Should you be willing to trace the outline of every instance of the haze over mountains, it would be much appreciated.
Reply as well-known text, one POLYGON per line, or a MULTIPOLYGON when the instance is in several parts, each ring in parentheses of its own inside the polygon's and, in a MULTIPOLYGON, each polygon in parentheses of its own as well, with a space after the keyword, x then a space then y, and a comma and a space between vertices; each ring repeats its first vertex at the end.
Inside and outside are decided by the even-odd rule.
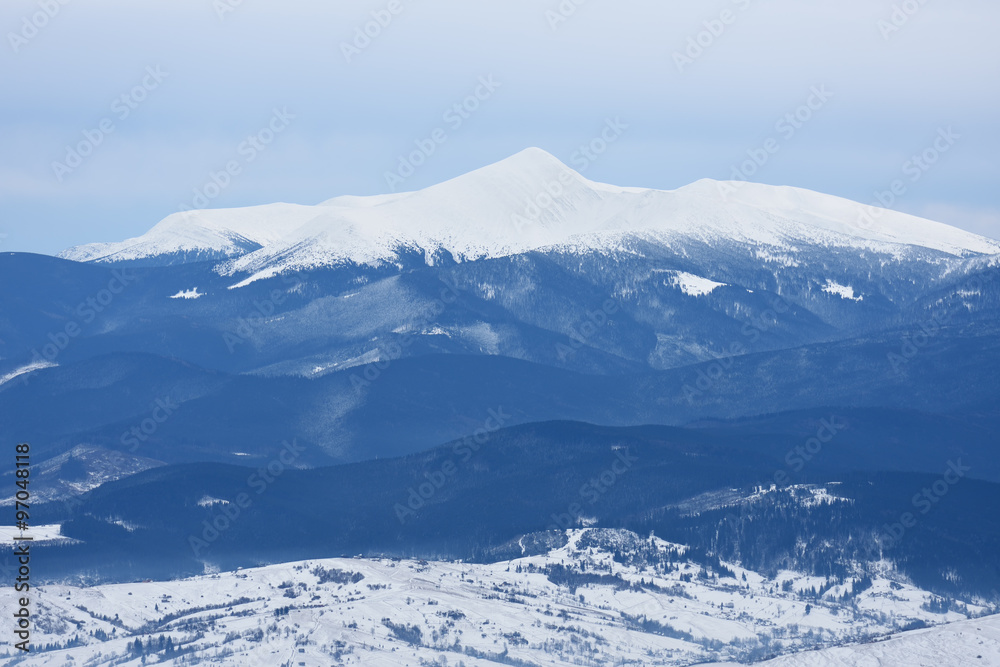
MULTIPOLYGON (((0 292, 0 429, 32 443, 37 518, 61 538, 40 545, 51 579, 90 582, 173 577, 304 559, 362 556, 473 560, 494 574, 499 561, 557 553, 569 529, 612 529, 686 545, 693 567, 704 567, 711 595, 762 596, 849 612, 826 639, 859 638, 865 628, 884 630, 997 610, 1000 573, 990 556, 1000 543, 1000 526, 979 514, 1000 496, 996 435, 1000 422, 1000 243, 942 224, 801 189, 705 180, 668 192, 590 182, 538 148, 419 192, 173 214, 136 239, 71 248, 58 257, 13 253, 0 254, 0 281, 17 287, 0 292), (963 472, 912 526, 902 527, 915 492, 939 487, 948 470, 963 472), (909 587, 897 619, 856 605, 874 580, 879 597, 909 587), (783 571, 818 588, 776 594, 783 571), (727 580, 726 560, 753 573, 753 588, 727 580)), ((664 635, 703 659, 776 655, 770 637, 721 648, 687 628, 687 636, 645 618, 620 616, 621 632, 664 635)), ((570 575, 545 560, 553 587, 539 594, 538 608, 567 601, 563 589, 634 586, 588 572, 582 560, 570 575)), ((170 618, 158 627, 206 655, 220 647, 179 633, 170 618)), ((610 563, 631 564, 619 545, 602 544, 610 563)), ((143 624, 114 639, 121 658, 143 624)), ((524 650, 525 660, 553 654, 543 643, 524 650)), ((672 587, 651 593, 663 606, 679 594, 672 587)), ((442 650, 439 642, 421 641, 412 655, 442 650)), ((819 640, 796 635, 786 650, 819 640)))
POLYGON ((27 435, 55 457, 81 445, 117 449, 143 444, 137 454, 164 461, 215 460, 240 462, 269 456, 283 439, 296 437, 313 445, 313 463, 410 453, 468 434, 501 405, 510 417, 504 426, 551 419, 586 419, 607 425, 668 424, 833 406, 941 412, 980 410, 995 394, 999 243, 949 226, 804 190, 753 184, 701 181, 672 192, 591 183, 542 150, 532 149, 420 192, 370 197, 338 197, 317 206, 282 204, 173 214, 138 239, 72 248, 59 259, 12 253, 0 257, 0 277, 24 288, 4 294, 0 330, 0 423, 27 435), (153 432, 127 435, 167 398, 178 406, 153 432), (107 396, 96 410, 87 399, 96 390, 107 396))

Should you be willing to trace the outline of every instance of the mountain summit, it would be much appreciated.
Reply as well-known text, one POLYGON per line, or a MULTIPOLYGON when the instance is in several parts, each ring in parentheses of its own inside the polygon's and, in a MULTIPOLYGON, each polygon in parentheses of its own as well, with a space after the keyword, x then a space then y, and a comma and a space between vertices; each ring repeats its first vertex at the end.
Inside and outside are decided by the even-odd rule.
POLYGON ((289 271, 350 264, 374 265, 395 261, 402 252, 422 252, 429 264, 443 252, 460 261, 512 255, 545 248, 572 251, 619 251, 637 240, 673 247, 692 242, 707 244, 735 243, 779 253, 792 252, 801 244, 862 249, 898 255, 921 251, 957 257, 1000 253, 1000 243, 947 225, 803 189, 704 179, 673 191, 613 186, 588 180, 542 149, 529 148, 501 161, 419 191, 363 197, 341 196, 314 206, 286 204, 181 212, 167 217, 142 236, 115 243, 89 244, 68 249, 59 256, 77 261, 167 263, 216 260, 223 274, 246 276, 248 280, 289 271))

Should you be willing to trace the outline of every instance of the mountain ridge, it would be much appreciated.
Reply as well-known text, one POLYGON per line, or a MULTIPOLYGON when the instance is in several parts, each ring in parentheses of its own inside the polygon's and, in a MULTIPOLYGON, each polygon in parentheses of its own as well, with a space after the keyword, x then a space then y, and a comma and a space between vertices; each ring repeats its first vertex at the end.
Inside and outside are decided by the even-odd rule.
POLYGON ((180 212, 167 217, 142 236, 116 243, 89 244, 68 249, 58 256, 88 262, 217 260, 219 274, 244 277, 235 287, 278 274, 347 264, 374 265, 397 263, 403 253, 418 253, 430 265, 444 258, 466 261, 514 255, 536 250, 555 249, 572 252, 634 252, 631 241, 651 242, 666 247, 691 243, 733 243, 793 254, 801 244, 847 247, 905 257, 916 252, 929 260, 1000 255, 1000 243, 947 225, 893 211, 879 209, 877 225, 865 223, 875 209, 844 199, 798 188, 704 179, 675 190, 620 187, 588 180, 545 151, 531 147, 508 158, 422 190, 387 195, 334 197, 315 206, 279 203, 241 208, 180 212))

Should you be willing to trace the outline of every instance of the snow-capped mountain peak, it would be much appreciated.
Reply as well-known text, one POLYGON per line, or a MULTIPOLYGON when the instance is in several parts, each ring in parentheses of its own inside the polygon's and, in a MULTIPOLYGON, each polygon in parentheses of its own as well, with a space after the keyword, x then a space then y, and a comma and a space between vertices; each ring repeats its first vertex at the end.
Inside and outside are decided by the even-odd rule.
POLYGON ((395 261, 401 251, 422 251, 430 263, 438 252, 446 252, 461 261, 510 255, 546 248, 563 248, 581 252, 613 250, 629 237, 667 244, 686 239, 712 244, 732 242, 791 250, 802 244, 860 248, 898 254, 913 246, 954 256, 999 254, 1000 243, 939 223, 798 188, 702 180, 673 191, 620 187, 590 181, 542 149, 530 148, 498 162, 419 191, 363 197, 340 196, 313 206, 282 204, 172 214, 141 237, 117 243, 84 245, 64 251, 62 257, 82 261, 112 261, 175 257, 228 260, 218 268, 223 274, 245 274, 246 281, 288 271, 346 264, 376 264, 395 261))
POLYGON ((70 248, 60 253, 60 257, 77 261, 116 262, 141 260, 157 257, 179 257, 184 260, 199 259, 219 259, 241 255, 261 247, 275 243, 314 216, 314 207, 282 203, 276 203, 252 207, 182 211, 169 215, 142 236, 112 243, 93 243, 70 248))

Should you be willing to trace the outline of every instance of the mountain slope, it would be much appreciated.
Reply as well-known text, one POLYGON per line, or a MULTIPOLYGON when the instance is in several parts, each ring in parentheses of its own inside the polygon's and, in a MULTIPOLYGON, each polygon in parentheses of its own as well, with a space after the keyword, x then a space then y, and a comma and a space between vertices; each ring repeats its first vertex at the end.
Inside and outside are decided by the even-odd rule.
POLYGON ((305 558, 363 553, 462 558, 493 562, 521 552, 516 540, 527 533, 579 526, 625 527, 641 535, 655 534, 759 571, 802 568, 819 576, 850 577, 862 566, 872 573, 896 569, 918 585, 943 595, 995 597, 1000 578, 991 555, 1000 544, 1000 522, 980 509, 996 505, 1000 484, 980 480, 979 457, 936 445, 896 444, 897 459, 913 454, 934 462, 925 473, 881 472, 879 456, 837 457, 835 450, 853 448, 850 426, 829 415, 812 421, 812 436, 827 439, 825 450, 799 467, 792 458, 810 439, 782 433, 717 433, 664 427, 610 428, 578 423, 556 422, 484 431, 419 454, 309 470, 292 469, 309 450, 307 443, 288 441, 269 463, 242 467, 206 463, 159 467, 102 485, 79 499, 36 506, 31 517, 41 525, 61 523, 63 535, 80 541, 42 554, 49 577, 92 573, 106 579, 187 574, 200 571, 205 562, 224 569, 305 558), (968 468, 933 513, 921 514, 915 526, 893 539, 882 529, 910 510, 912 494, 939 481, 950 460, 968 468))
MULTIPOLYGON (((556 419, 583 420, 607 425, 680 424, 707 418, 728 419, 793 410, 848 412, 852 407, 915 411, 913 417, 887 412, 866 420, 865 430, 874 451, 885 451, 894 437, 932 443, 931 433, 952 444, 951 431, 979 449, 990 442, 989 430, 997 421, 995 409, 959 428, 949 414, 974 414, 998 399, 1000 333, 995 328, 947 326, 908 360, 901 356, 908 331, 771 352, 754 353, 662 371, 639 371, 597 376, 491 354, 421 353, 412 357, 392 358, 311 378, 222 373, 155 356, 122 353, 99 356, 36 371, 0 386, 0 428, 33 442, 39 455, 56 456, 84 443, 122 451, 124 436, 154 413, 158 400, 172 400, 178 408, 134 449, 136 454, 168 462, 215 461, 265 464, 284 439, 297 438, 310 446, 301 463, 311 465, 407 454, 474 432, 485 424, 491 410, 504 412, 504 426, 556 419), (895 425, 924 424, 924 429, 902 428, 904 435, 893 431, 895 425), (906 361, 896 367, 889 358, 894 353, 906 361)), ((983 463, 984 477, 999 474, 991 458, 983 463)))
POLYGON ((158 260, 150 263, 166 264, 181 262, 217 260, 244 254, 280 240, 284 236, 316 216, 315 209, 307 206, 279 203, 244 208, 183 211, 170 215, 142 236, 113 243, 94 243, 73 247, 59 254, 61 258, 77 261, 122 262, 158 260))
MULTIPOLYGON (((793 654, 756 664, 760 667, 856 667, 860 665, 869 665, 881 667, 966 667, 974 665, 988 666, 1000 664, 1000 616, 972 619, 935 627, 899 633, 884 640, 793 654)), ((718 665, 708 664, 702 667, 718 667, 718 665)))

